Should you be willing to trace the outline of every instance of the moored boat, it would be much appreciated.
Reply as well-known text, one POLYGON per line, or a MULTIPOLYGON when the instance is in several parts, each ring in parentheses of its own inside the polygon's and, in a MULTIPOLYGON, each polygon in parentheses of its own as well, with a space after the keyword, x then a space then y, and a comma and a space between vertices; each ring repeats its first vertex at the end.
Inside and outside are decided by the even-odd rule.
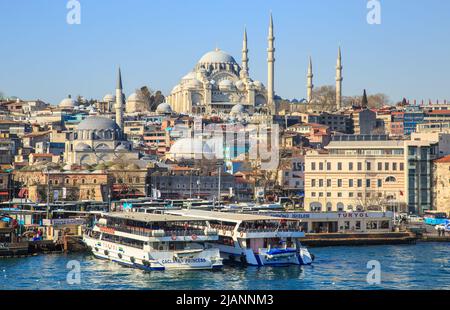
POLYGON ((220 249, 221 257, 227 261, 244 263, 249 265, 260 266, 270 265, 274 266, 287 265, 309 265, 313 262, 313 257, 309 252, 307 248, 301 245, 300 238, 304 238, 305 234, 302 230, 299 220, 293 219, 282 219, 268 216, 251 214, 236 213, 193 210, 179 210, 175 211, 168 211, 170 214, 188 217, 202 218, 208 221, 208 226, 217 229, 219 236, 216 246, 220 249))
POLYGON ((97 222, 93 229, 86 230, 83 236, 83 240, 96 258, 107 259, 128 266, 146 270, 187 269, 220 269, 223 265, 219 250, 210 243, 219 239, 216 231, 205 226, 205 221, 201 219, 158 214, 136 213, 115 213, 103 214, 102 218, 97 222))

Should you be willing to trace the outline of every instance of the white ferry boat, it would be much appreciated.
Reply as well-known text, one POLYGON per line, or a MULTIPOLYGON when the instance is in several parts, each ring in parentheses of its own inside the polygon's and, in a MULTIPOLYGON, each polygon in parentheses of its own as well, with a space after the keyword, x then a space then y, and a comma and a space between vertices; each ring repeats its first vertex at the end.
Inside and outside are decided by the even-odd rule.
POLYGON ((219 251, 212 242, 217 241, 219 237, 217 231, 208 227, 203 219, 188 217, 183 217, 165 214, 132 213, 120 212, 103 214, 96 224, 93 229, 86 230, 83 236, 83 240, 96 258, 107 259, 128 266, 148 270, 183 269, 215 269, 223 266, 219 251))
POLYGON ((302 246, 299 239, 305 236, 300 225, 301 221, 294 219, 283 219, 261 215, 194 210, 184 210, 167 211, 171 214, 188 217, 201 218, 208 221, 207 226, 217 230, 219 234, 219 239, 215 245, 220 249, 221 257, 225 260, 235 262, 239 262, 254 266, 277 265, 310 265, 313 260, 313 256, 309 253, 308 249, 302 246))

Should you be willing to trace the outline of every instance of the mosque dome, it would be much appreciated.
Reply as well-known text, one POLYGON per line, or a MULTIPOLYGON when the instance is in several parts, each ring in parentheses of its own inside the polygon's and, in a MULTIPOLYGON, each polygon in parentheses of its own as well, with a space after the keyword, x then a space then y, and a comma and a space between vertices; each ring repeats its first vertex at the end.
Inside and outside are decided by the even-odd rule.
POLYGON ((203 87, 203 83, 197 79, 195 78, 196 79, 192 79, 188 81, 187 86, 193 88, 201 88, 203 87))
POLYGON ((196 79, 196 73, 192 71, 190 72, 183 77, 182 80, 187 80, 196 79))
POLYGON ((114 95, 110 94, 106 94, 103 98, 103 102, 115 102, 116 98, 114 95))
POLYGON ((212 64, 217 63, 234 64, 232 65, 237 64, 237 63, 233 57, 227 53, 217 48, 213 51, 207 53, 203 56, 201 58, 198 63, 201 64, 212 64))
POLYGON ((243 91, 245 88, 245 83, 241 80, 239 80, 235 82, 235 85, 238 90, 243 91))
POLYGON ((160 114, 170 114, 172 113, 172 109, 170 105, 167 103, 162 103, 158 105, 156 109, 156 112, 160 114))
POLYGON ((91 116, 80 122, 77 129, 80 130, 92 130, 96 131, 103 130, 114 130, 112 131, 119 130, 120 132, 120 129, 116 122, 111 119, 106 117, 96 116, 91 116))
POLYGON ((220 81, 218 85, 219 89, 222 90, 231 90, 233 87, 234 86, 232 81, 231 81, 227 79, 220 81))
POLYGON ((230 112, 230 116, 231 115, 235 116, 240 114, 245 113, 245 107, 241 104, 238 104, 234 105, 230 112))
POLYGON ((66 108, 75 108, 73 107, 77 106, 77 102, 73 99, 72 99, 70 95, 68 97, 64 99, 59 103, 59 107, 66 108))
POLYGON ((211 158, 215 156, 211 149, 209 145, 200 138, 183 138, 176 141, 172 146, 169 153, 173 158, 178 159, 191 159, 207 157, 211 158))
POLYGON ((136 93, 132 93, 127 99, 127 101, 143 101, 143 99, 136 93))

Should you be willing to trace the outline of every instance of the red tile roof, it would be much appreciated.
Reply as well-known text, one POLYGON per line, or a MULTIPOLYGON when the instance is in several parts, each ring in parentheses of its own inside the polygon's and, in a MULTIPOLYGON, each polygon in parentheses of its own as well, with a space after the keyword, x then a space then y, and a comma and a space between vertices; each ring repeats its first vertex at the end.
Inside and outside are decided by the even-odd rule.
POLYGON ((440 158, 435 160, 436 163, 450 163, 450 155, 446 155, 448 156, 442 157, 440 158))

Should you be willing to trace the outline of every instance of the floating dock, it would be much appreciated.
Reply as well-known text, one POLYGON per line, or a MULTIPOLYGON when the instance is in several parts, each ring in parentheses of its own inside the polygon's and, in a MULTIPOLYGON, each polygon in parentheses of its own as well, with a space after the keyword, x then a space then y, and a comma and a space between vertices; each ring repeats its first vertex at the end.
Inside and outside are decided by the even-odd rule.
POLYGON ((419 239, 415 234, 407 232, 393 232, 391 233, 338 233, 316 234, 308 234, 300 241, 305 245, 309 247, 345 246, 358 246, 375 245, 398 244, 413 244, 419 239))

